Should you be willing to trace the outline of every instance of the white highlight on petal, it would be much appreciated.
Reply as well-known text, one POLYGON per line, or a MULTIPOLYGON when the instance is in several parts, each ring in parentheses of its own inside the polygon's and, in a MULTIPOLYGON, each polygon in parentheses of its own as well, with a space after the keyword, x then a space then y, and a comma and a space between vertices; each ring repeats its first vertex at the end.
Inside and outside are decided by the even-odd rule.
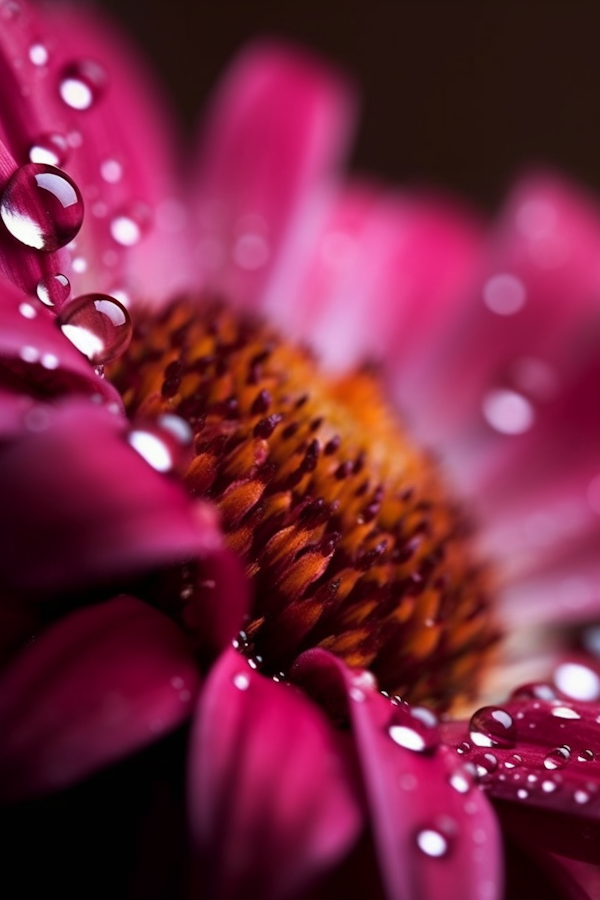
POLYGON ((528 399, 515 391, 505 389, 490 390, 485 396, 482 405, 482 412, 488 424, 498 432, 509 435, 516 435, 524 433, 530 429, 535 419, 535 409, 528 399))
POLYGON ((127 216, 121 215, 114 218, 110 224, 110 231, 111 235, 115 241, 123 246, 130 247, 135 245, 141 240, 141 229, 137 222, 127 216))
POLYGON ((508 316, 515 314, 523 307, 526 301, 526 290, 519 278, 507 273, 503 273, 490 277, 483 287, 483 297, 485 305, 493 312, 499 315, 508 316))
POLYGON ((87 110, 92 106, 94 99, 94 95, 91 89, 84 81, 74 78, 66 78, 61 81, 59 88, 60 94, 64 102, 73 109, 80 110, 87 110))
POLYGON ((167 472, 173 467, 173 460, 168 448, 158 437, 146 431, 140 430, 133 430, 128 436, 128 442, 154 469, 160 472, 167 472))
POLYGON ((596 701, 600 696, 600 679, 596 673, 588 667, 577 663, 564 663, 559 665, 554 674, 554 682, 561 692, 574 699, 584 701, 596 701))
POLYGON ((437 831, 430 829, 424 829, 417 834, 417 844, 422 852, 429 856, 438 858, 444 856, 448 850, 448 843, 445 837, 437 831))

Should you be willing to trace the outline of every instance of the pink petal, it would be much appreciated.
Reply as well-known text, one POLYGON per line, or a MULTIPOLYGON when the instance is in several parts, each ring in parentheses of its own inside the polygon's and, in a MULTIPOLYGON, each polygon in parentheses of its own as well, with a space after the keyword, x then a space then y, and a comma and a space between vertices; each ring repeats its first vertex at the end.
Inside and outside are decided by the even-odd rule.
POLYGON ((211 673, 201 697, 191 741, 190 762, 190 808, 193 842, 199 855, 199 870, 203 888, 211 897, 231 900, 248 896, 249 884, 253 895, 268 900, 294 897, 343 858, 355 843, 363 821, 343 745, 320 711, 292 688, 261 676, 232 648, 223 655, 211 673))
POLYGON ((249 47, 237 61, 217 95, 204 128, 196 177, 196 215, 199 228, 198 250, 203 283, 234 301, 256 307, 271 275, 287 233, 302 202, 313 187, 330 174, 345 147, 351 115, 349 92, 341 78, 307 55, 277 44, 263 43, 249 47))
POLYGON ((99 402, 108 403, 117 411, 122 410, 122 402, 119 394, 109 382, 99 377, 85 356, 62 334, 49 314, 35 301, 31 301, 9 283, 4 281, 0 284, 3 300, 0 306, 0 378, 8 377, 12 386, 25 394, 40 397, 51 397, 67 393, 79 392, 92 396, 99 402))
POLYGON ((0 575, 3 589, 20 594, 55 594, 89 585, 105 585, 120 577, 195 559, 223 544, 214 523, 194 520, 193 507, 178 483, 156 472, 128 445, 121 420, 99 408, 74 401, 44 416, 26 435, 3 448, 0 472, 0 529, 4 563, 0 575))
POLYGON ((596 861, 598 857, 600 809, 600 780, 598 776, 598 745, 600 734, 600 668, 595 672, 588 666, 588 676, 574 670, 556 678, 563 690, 551 685, 532 685, 521 688, 501 708, 487 707, 476 713, 470 724, 453 725, 446 730, 446 740, 460 749, 462 760, 480 767, 480 785, 496 803, 504 826, 520 840, 527 842, 535 833, 537 846, 552 852, 577 859, 596 861), (498 741, 492 716, 499 716, 508 724, 498 741))
POLYGON ((97 10, 53 3, 43 10, 53 45, 51 71, 55 79, 70 66, 91 61, 101 64, 106 84, 88 110, 70 110, 70 122, 81 138, 72 150, 67 168, 81 188, 87 201, 86 218, 73 255, 88 265, 84 272, 78 263, 67 273, 74 283, 75 293, 99 290, 152 300, 166 298, 191 284, 191 258, 181 186, 177 177, 181 170, 181 156, 176 126, 162 92, 136 50, 97 10))
POLYGON ((102 604, 79 610, 48 629, 16 659, 0 680, 0 728, 4 737, 0 746, 0 795, 4 801, 15 801, 72 784, 100 768, 148 744, 187 718, 199 683, 194 663, 181 632, 162 614, 133 598, 122 597, 102 604))
POLYGON ((500 896, 500 850, 497 826, 484 796, 472 788, 469 776, 465 774, 444 747, 440 747, 437 729, 405 705, 395 706, 377 692, 362 673, 352 673, 341 661, 319 649, 305 652, 294 666, 293 678, 337 715, 347 715, 351 723, 360 763, 383 880, 390 898, 475 898, 500 896), (414 750, 407 748, 411 738, 414 750))

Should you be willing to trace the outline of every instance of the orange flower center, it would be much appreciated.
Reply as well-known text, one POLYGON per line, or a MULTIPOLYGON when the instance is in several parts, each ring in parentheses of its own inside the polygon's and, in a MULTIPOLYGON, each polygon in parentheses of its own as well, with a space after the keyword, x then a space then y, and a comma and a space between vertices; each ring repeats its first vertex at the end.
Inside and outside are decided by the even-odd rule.
POLYGON ((326 374, 307 350, 289 343, 261 321, 234 313, 221 304, 184 301, 173 303, 159 316, 140 313, 130 348, 111 373, 131 416, 148 418, 171 412, 187 420, 194 432, 194 456, 183 478, 191 495, 210 499, 219 509, 229 545, 243 558, 254 589, 253 613, 243 636, 246 649, 270 671, 286 670, 300 651, 315 646, 326 648, 357 668, 372 670, 381 688, 411 701, 444 709, 474 696, 497 631, 492 615, 487 574, 473 553, 467 520, 450 497, 433 459, 414 445, 371 371, 357 370, 339 378, 326 374))

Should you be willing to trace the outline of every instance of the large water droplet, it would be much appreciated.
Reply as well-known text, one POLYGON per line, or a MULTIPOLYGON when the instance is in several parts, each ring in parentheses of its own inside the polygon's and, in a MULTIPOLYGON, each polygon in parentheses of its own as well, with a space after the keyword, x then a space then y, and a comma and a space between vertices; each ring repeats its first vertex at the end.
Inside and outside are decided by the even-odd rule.
POLYGON ((416 835, 416 842, 419 849, 427 856, 437 858, 441 858, 447 855, 450 849, 449 839, 437 829, 431 828, 425 828, 418 831, 416 835))
POLYGON ((96 366, 102 365, 116 358, 124 352, 130 341, 132 334, 131 320, 126 309, 114 298, 101 294, 87 294, 79 297, 70 302, 62 311, 57 321, 62 331, 81 352, 96 366))
POLYGON ((65 137, 57 132, 49 132, 41 135, 37 138, 31 146, 29 152, 29 158, 32 163, 38 163, 61 167, 67 161, 69 154, 69 145, 65 137))
POLYGON ((0 198, 0 215, 8 231, 21 243, 39 250, 54 251, 68 244, 78 232, 83 221, 83 202, 79 190, 73 181, 62 171, 52 166, 38 163, 29 163, 18 169, 9 180, 0 198))
POLYGON ((549 751, 545 757, 544 762, 544 767, 549 770, 553 770, 563 768, 570 758, 570 751, 566 746, 562 746, 549 751))
POLYGON ((514 746, 516 738, 516 729, 511 715, 505 710, 498 707, 488 706, 480 709, 472 716, 469 726, 470 738, 476 746, 509 748, 514 746))
POLYGON ((81 111, 91 109, 100 98, 106 86, 107 81, 106 70, 97 62, 89 59, 76 61, 67 65, 61 72, 59 83, 59 92, 62 99, 70 108, 81 111))
POLYGON ((36 290, 38 298, 46 305, 51 307, 56 306, 60 307, 67 299, 71 288, 69 280, 63 273, 57 273, 44 276, 38 283, 36 290))

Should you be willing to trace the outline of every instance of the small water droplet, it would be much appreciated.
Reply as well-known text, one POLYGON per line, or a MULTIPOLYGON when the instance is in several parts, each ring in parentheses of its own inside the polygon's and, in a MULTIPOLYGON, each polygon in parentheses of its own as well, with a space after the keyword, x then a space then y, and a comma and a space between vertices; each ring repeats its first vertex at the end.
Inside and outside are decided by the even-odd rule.
POLYGON ((464 755, 470 752, 471 748, 470 742, 464 741, 456 748, 459 755, 464 755))
POLYGON ((492 706, 480 708, 472 717, 469 726, 470 737, 474 744, 485 747, 500 747, 506 749, 513 747, 516 739, 516 729, 511 715, 504 709, 492 706))
POLYGON ((551 710, 551 714, 556 717, 566 719, 580 719, 581 717, 577 711, 569 707, 563 706, 556 706, 551 710))
POLYGON ((247 673, 241 672, 236 674, 233 678, 233 683, 236 688, 240 690, 244 691, 248 689, 250 685, 250 679, 247 673))
POLYGON ((513 769, 519 766, 522 761, 522 757, 518 754, 514 754, 504 761, 504 767, 508 769, 513 769))
POLYGON ((29 48, 28 55, 32 64, 36 66, 43 66, 47 64, 49 57, 48 49, 42 42, 34 42, 29 48))
POLYGON ((21 243, 39 250, 54 251, 68 244, 78 232, 83 221, 84 208, 80 192, 74 182, 62 171, 50 165, 39 163, 28 163, 17 170, 8 181, 0 200, 0 215, 8 231, 21 243))
POLYGON ((69 64, 62 70, 59 81, 59 93, 64 103, 72 109, 82 111, 90 109, 95 105, 102 95, 106 86, 107 78, 105 69, 96 61, 87 59, 73 62, 69 64))
POLYGON ((519 687, 512 692, 511 699, 526 700, 534 700, 553 701, 557 697, 555 689, 549 684, 545 683, 529 683, 519 687))
POLYGON ((442 834, 439 830, 431 828, 426 828, 417 832, 416 839, 417 846, 425 855, 435 858, 440 858, 444 857, 448 854, 450 847, 448 838, 442 834))
POLYGON ((493 429, 502 434, 511 435, 523 434, 531 428, 535 420, 535 410, 531 402, 521 394, 512 390, 497 388, 485 394, 482 405, 482 410, 484 418, 493 429))
POLYGON ((32 319, 36 317, 37 313, 34 307, 30 303, 24 302, 19 305, 18 309, 21 315, 28 319, 32 319))
POLYGON ((541 786, 543 793, 552 793, 558 789, 558 784, 554 781, 548 779, 542 782, 541 786))
POLYGON ((489 752, 485 753, 480 752, 472 756, 471 760, 475 767, 478 778, 482 778, 496 771, 498 765, 498 761, 495 755, 489 752))
POLYGON ((575 802, 581 805, 587 804, 590 800, 590 795, 586 791, 580 790, 576 790, 574 794, 574 798, 575 802))
POLYGON ((114 184, 121 180, 123 173, 123 168, 120 162, 115 159, 106 159, 101 164, 100 169, 101 177, 108 183, 114 184))
POLYGON ((66 305, 56 321, 65 335, 95 366, 102 365, 113 360, 123 353, 129 344, 132 334, 131 320, 126 309, 115 299, 103 294, 89 294, 78 297, 66 305))
POLYGON ((29 152, 29 160, 33 163, 37 163, 46 164, 59 167, 63 166, 67 160, 69 155, 69 146, 65 137, 57 132, 49 132, 39 136, 30 147, 29 152))
POLYGON ((132 247, 138 244, 141 239, 147 232, 151 224, 151 214, 149 208, 141 204, 135 204, 130 207, 121 210, 112 217, 109 227, 110 233, 114 241, 124 247, 132 247))
POLYGON ((579 752, 577 757, 578 761, 585 762, 591 762, 594 760, 595 756, 594 752, 590 749, 586 749, 579 752))
POLYGON ((570 751, 565 745, 554 749, 548 752, 544 760, 544 767, 549 770, 553 770, 563 768, 570 758, 570 751))
POLYGON ((464 794, 468 793, 471 789, 473 785, 473 782, 469 772, 464 768, 458 770, 450 775, 449 780, 450 785, 459 793, 464 794))
POLYGON ((439 734, 437 726, 437 719, 434 714, 427 710, 420 708, 411 709, 407 707, 395 707, 388 729, 389 735, 395 743, 404 748, 420 753, 431 752, 439 745, 439 734))
POLYGON ((41 302, 48 306, 56 306, 60 307, 69 297, 71 287, 68 279, 62 272, 45 276, 38 283, 36 290, 37 295, 41 302))
POLYGON ((519 799, 525 799, 529 796, 529 792, 525 789, 521 788, 517 791, 517 795, 519 799))

